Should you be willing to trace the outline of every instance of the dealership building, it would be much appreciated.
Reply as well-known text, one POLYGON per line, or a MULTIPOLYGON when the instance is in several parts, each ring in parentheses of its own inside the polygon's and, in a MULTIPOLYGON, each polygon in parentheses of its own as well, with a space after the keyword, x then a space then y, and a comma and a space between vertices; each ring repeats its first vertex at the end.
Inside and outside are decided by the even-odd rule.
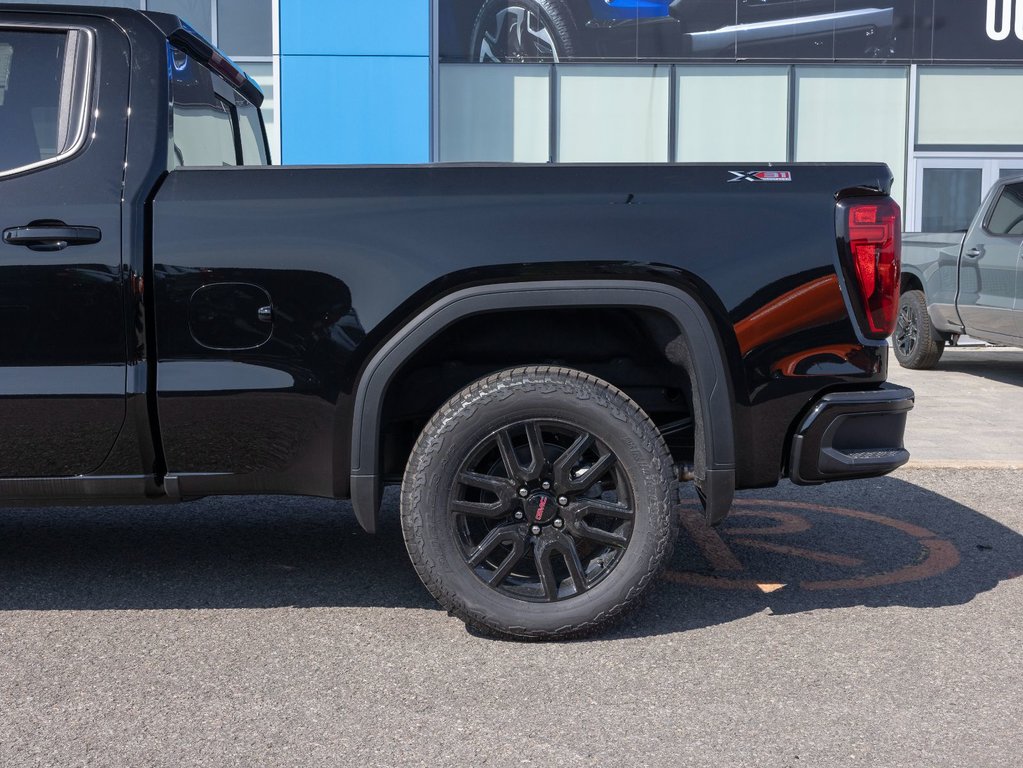
POLYGON ((497 161, 535 163, 605 162, 734 163, 739 171, 774 162, 885 161, 896 177, 893 193, 905 210, 907 231, 952 231, 965 228, 986 191, 1001 177, 1023 174, 1023 0, 805 0, 784 3, 758 0, 630 0, 111 0, 95 3, 177 12, 244 67, 267 93, 265 113, 274 159, 287 164, 356 164, 497 161))

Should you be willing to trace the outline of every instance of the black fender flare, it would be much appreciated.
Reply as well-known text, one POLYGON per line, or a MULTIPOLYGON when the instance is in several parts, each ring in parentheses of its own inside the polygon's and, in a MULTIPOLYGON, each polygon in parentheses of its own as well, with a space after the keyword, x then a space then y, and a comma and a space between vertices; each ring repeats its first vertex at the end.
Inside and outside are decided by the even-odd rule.
POLYGON ((697 433, 696 484, 705 503, 708 518, 715 523, 724 517, 731 505, 735 486, 735 443, 732 393, 722 347, 706 310, 694 296, 672 285, 636 280, 563 280, 484 285, 463 289, 444 296, 417 315, 382 345, 365 367, 357 385, 352 416, 351 455, 351 499, 358 522, 369 533, 375 532, 381 497, 379 434, 384 399, 388 386, 405 361, 432 338, 454 322, 470 316, 496 311, 548 307, 602 307, 654 309, 671 318, 679 328, 679 336, 665 351, 671 361, 687 369, 692 386, 697 433))

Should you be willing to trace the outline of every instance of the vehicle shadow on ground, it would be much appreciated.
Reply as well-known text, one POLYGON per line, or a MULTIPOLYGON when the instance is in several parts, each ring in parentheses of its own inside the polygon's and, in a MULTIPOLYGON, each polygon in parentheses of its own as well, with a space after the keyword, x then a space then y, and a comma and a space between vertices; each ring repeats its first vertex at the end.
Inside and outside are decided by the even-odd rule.
MULTIPOLYGON (((616 637, 677 632, 720 624, 766 611, 778 615, 854 606, 932 608, 965 604, 1006 580, 1023 576, 1023 535, 962 504, 901 479, 889 477, 799 490, 786 483, 776 489, 741 493, 732 514, 718 530, 690 522, 688 535, 682 535, 666 577, 641 611, 627 625, 613 632, 616 637)), ((689 506, 695 518, 698 506, 689 506)))
MULTIPOLYGON (((1014 353, 979 351, 961 351, 953 349, 947 351, 930 374, 953 373, 960 373, 1014 386, 1023 387, 1023 355, 1014 353)), ((898 379, 897 370, 893 368, 892 379, 898 379)))
POLYGON ((0 610, 200 609, 347 606, 436 608, 436 603, 421 585, 405 550, 393 502, 376 536, 361 531, 348 504, 328 500, 288 497, 248 497, 203 500, 183 505, 90 509, 68 508, 0 510, 0 610))
MULTIPOLYGON (((389 494, 380 533, 371 537, 360 530, 347 505, 329 501, 275 497, 208 500, 172 507, 3 510, 0 517, 0 610, 210 609, 338 606, 437 609, 410 565, 400 534, 394 496, 389 494)), ((733 515, 718 531, 691 522, 680 540, 668 571, 646 604, 605 638, 656 635, 715 625, 768 610, 780 614, 853 606, 934 608, 964 603, 1023 572, 1023 536, 966 506, 895 477, 810 489, 781 488, 741 494, 733 515)))

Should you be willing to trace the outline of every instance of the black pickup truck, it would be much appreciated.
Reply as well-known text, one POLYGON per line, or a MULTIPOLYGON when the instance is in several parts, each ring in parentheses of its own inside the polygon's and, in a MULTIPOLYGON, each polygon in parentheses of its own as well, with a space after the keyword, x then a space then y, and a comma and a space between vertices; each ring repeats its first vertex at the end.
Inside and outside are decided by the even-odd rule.
POLYGON ((509 637, 566 637, 592 631, 614 620, 649 587, 676 537, 680 480, 694 482, 711 524, 727 515, 735 489, 773 486, 784 476, 801 485, 881 475, 908 461, 902 437, 913 392, 886 385, 887 337, 894 326, 900 267, 900 216, 884 165, 269 167, 259 87, 176 16, 104 8, 2 5, 0 9, 0 418, 0 497, 6 505, 176 502, 212 495, 287 494, 350 499, 361 526, 374 532, 384 485, 401 483, 401 522, 411 557, 426 586, 449 611, 478 628, 509 637))

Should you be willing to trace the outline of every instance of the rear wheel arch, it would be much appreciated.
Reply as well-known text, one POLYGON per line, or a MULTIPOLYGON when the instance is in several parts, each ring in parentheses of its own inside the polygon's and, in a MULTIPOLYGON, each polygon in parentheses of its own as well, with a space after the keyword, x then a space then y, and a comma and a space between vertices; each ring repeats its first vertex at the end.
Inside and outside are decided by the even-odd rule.
POLYGON ((498 284, 472 287, 449 294, 420 313, 380 347, 365 366, 357 384, 352 412, 350 496, 359 522, 369 532, 375 531, 382 487, 380 462, 382 417, 387 390, 406 362, 424 345, 454 323, 473 316, 504 310, 586 307, 605 308, 636 308, 664 314, 678 328, 678 334, 664 351, 669 361, 687 371, 692 389, 697 436, 695 471, 698 488, 706 501, 708 517, 715 522, 728 513, 735 485, 735 433, 732 385, 725 353, 706 308, 694 295, 673 286, 640 280, 589 280, 498 284))
POLYGON ((904 270, 901 277, 900 286, 900 295, 911 290, 915 290, 924 291, 924 285, 922 279, 915 273, 904 270))
POLYGON ((917 271, 909 271, 904 268, 901 278, 899 295, 900 299, 906 294, 912 291, 918 291, 923 298, 929 320, 931 335, 935 344, 944 344, 950 342, 953 337, 953 332, 949 330, 946 319, 942 317, 940 311, 934 311, 930 303, 933 297, 929 296, 926 287, 927 282, 917 271))

